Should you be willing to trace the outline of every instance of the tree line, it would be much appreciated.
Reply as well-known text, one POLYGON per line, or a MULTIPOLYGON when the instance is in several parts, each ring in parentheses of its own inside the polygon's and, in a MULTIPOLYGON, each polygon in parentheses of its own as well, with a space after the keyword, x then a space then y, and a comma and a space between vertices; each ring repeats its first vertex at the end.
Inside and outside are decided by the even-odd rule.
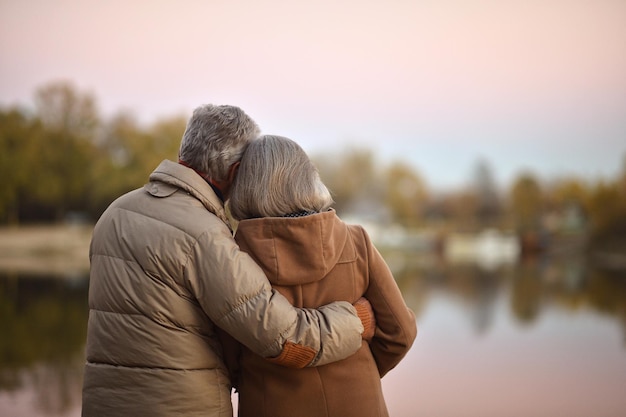
MULTIPOLYGON (((163 158, 175 159, 186 122, 185 116, 168 117, 146 126, 141 124, 129 113, 121 112, 106 120, 99 113, 95 97, 66 82, 54 82, 39 88, 34 95, 34 109, 14 107, 0 109, 0 172, 3 182, 0 192, 0 224, 18 224, 38 222, 56 222, 79 217, 91 221, 96 220, 109 203, 120 195, 145 183, 148 175, 163 158)), ((486 161, 478 161, 471 183, 464 188, 443 194, 431 189, 415 167, 399 160, 383 165, 368 149, 352 149, 331 157, 324 155, 313 156, 322 178, 332 191, 338 211, 372 217, 379 221, 398 224, 408 228, 433 228, 444 232, 449 230, 474 231, 489 227, 509 229, 521 234, 530 234, 553 230, 568 234, 583 230, 596 240, 604 240, 626 236, 626 157, 621 174, 614 178, 592 182, 579 178, 569 177, 547 181, 541 180, 531 172, 521 173, 505 190, 498 187, 486 161)))
POLYGON ((145 183, 150 172, 164 158, 175 159, 186 121, 182 116, 165 119, 146 127, 139 124, 131 114, 121 112, 105 122, 99 113, 93 95, 77 91, 70 83, 62 82, 46 85, 35 92, 35 110, 18 108, 0 109, 0 173, 4 181, 0 193, 0 224, 8 224, 62 221, 75 215, 96 220, 109 203, 118 196, 145 183))
POLYGON ((620 245, 622 251, 626 251, 626 157, 621 172, 616 178, 592 181, 570 176, 543 181, 532 172, 521 172, 505 189, 497 185, 487 161, 478 161, 468 183, 454 191, 442 192, 431 188, 415 167, 399 160, 382 166, 370 150, 352 149, 334 159, 329 156, 314 158, 324 181, 333 192, 338 210, 357 214, 362 218, 374 217, 379 221, 398 224, 410 229, 429 229, 443 235, 452 232, 474 233, 490 228, 508 231, 529 239, 576 237, 592 244, 609 246, 620 245))

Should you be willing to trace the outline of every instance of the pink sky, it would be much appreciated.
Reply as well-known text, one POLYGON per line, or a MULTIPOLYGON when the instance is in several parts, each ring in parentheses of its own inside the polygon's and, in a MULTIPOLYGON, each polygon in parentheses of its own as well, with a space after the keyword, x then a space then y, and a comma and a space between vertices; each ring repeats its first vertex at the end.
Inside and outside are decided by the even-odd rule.
POLYGON ((329 152, 355 142, 376 150, 385 158, 401 157, 414 164, 430 184, 445 186, 461 185, 471 173, 478 158, 486 158, 503 186, 525 167, 542 176, 573 174, 586 177, 613 176, 620 171, 626 152, 626 2, 620 0, 466 1, 325 1, 308 2, 276 1, 187 1, 0 0, 0 106, 29 103, 36 88, 58 79, 70 79, 78 88, 94 93, 105 116, 129 108, 144 122, 163 115, 188 114, 196 106, 205 102, 238 104, 258 121, 264 132, 286 135, 301 143, 310 153, 329 152))

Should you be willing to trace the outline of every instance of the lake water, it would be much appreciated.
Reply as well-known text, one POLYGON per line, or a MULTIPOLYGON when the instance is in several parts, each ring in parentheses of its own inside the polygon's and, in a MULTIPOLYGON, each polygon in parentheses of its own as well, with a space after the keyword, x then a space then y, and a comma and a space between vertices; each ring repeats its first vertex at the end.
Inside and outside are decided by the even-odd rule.
MULTIPOLYGON (((395 417, 416 416, 439 417, 544 417, 617 417, 626 415, 626 272, 597 270, 588 265, 579 257, 556 260, 539 259, 506 266, 448 265, 435 258, 418 257, 414 254, 386 253, 387 258, 408 303, 417 314, 419 333, 414 346, 402 363, 382 380, 390 414, 395 417)), ((87 275, 73 273, 66 276, 29 276, 0 271, 0 416, 80 416, 82 373, 87 317, 87 275)))

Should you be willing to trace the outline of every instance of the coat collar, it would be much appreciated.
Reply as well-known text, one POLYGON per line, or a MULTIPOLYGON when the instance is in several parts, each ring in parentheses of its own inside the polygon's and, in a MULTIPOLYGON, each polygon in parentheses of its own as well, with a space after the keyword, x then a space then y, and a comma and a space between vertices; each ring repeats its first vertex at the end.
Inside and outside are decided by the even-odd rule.
POLYGON ((230 223, 224 209, 224 204, 209 184, 199 175, 194 170, 177 163, 170 160, 164 160, 151 174, 149 178, 150 182, 143 187, 151 194, 157 196, 170 189, 181 189, 200 201, 206 209, 214 214, 230 226, 230 223))

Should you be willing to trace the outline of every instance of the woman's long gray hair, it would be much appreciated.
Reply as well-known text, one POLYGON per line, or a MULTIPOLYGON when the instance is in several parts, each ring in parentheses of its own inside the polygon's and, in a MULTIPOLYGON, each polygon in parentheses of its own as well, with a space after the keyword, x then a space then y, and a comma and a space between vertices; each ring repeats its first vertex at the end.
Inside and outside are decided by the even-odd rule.
POLYGON ((240 160, 243 153, 250 142, 260 135, 260 130, 257 124, 244 112, 238 107, 226 105, 216 105, 208 104, 196 108, 186 127, 181 143, 178 158, 192 168, 207 175, 211 178, 223 182, 227 177, 229 167, 240 160))
POLYGON ((302 148, 295 142, 285 137, 266 135, 251 143, 244 154, 231 190, 229 203, 231 214, 236 220, 264 217, 278 217, 303 211, 318 212, 327 210, 333 202, 330 192, 320 179, 318 171, 302 148))

